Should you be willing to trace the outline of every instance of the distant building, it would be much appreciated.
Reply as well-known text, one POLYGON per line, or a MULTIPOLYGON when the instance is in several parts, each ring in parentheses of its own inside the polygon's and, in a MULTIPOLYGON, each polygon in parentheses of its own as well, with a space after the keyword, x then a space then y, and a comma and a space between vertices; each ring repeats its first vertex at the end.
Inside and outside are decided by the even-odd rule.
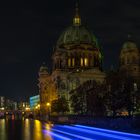
POLYGON ((18 110, 18 103, 17 102, 13 102, 13 110, 18 110))
POLYGON ((35 108, 39 103, 40 105, 40 95, 38 95, 30 97, 29 101, 30 99, 29 103, 30 101, 30 108, 31 110, 35 109, 35 108))
POLYGON ((1 109, 5 108, 5 97, 1 96, 0 97, 0 107, 1 109))
POLYGON ((5 109, 8 110, 13 110, 13 103, 15 102, 9 99, 6 99, 5 105, 5 109))
POLYGON ((18 109, 18 105, 17 102, 14 101, 6 98, 7 97, 1 96, 0 97, 0 108, 6 110, 17 110, 18 109))
POLYGON ((138 83, 139 80, 140 82, 140 51, 138 47, 134 41, 133 40, 129 38, 128 41, 126 41, 123 45, 122 50, 121 48, 120 59, 120 71, 126 70, 124 71, 126 71, 128 75, 132 76, 134 78, 134 82, 138 83))
POLYGON ((56 99, 57 99, 56 91, 56 87, 53 81, 52 82, 52 77, 49 75, 47 67, 43 64, 44 65, 40 67, 39 74, 39 85, 40 101, 40 112, 42 116, 47 114, 45 113, 48 111, 47 104, 47 103, 51 104, 52 101, 56 99))
POLYGON ((18 109, 23 111, 27 109, 25 108, 29 108, 30 107, 29 102, 22 102, 22 101, 18 103, 18 109))

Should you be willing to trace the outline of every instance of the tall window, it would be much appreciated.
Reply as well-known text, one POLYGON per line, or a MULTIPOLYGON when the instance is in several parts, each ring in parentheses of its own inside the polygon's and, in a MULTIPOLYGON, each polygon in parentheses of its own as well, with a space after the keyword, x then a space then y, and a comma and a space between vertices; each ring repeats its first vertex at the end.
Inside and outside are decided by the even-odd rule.
POLYGON ((75 58, 72 58, 72 67, 76 66, 75 65, 75 58))
POLYGON ((83 68, 84 64, 83 58, 81 58, 80 63, 83 68))
POLYGON ((71 67, 71 58, 68 58, 68 67, 71 67))
POLYGON ((84 64, 87 68, 88 64, 88 58, 84 58, 84 64))

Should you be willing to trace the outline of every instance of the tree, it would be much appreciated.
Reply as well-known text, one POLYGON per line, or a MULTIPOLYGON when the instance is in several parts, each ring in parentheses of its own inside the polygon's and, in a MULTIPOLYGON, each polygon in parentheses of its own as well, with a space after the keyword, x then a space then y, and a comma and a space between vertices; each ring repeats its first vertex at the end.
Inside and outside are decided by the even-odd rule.
POLYGON ((104 83, 100 84, 102 83, 98 83, 95 81, 93 81, 89 84, 91 84, 91 86, 89 90, 88 89, 86 93, 87 97, 86 96, 87 100, 87 113, 91 115, 93 115, 97 117, 101 117, 105 116, 106 112, 106 102, 105 104, 106 100, 105 101, 106 97, 105 99, 106 95, 106 88, 104 83))
POLYGON ((68 112, 69 110, 69 108, 67 100, 65 98, 61 97, 61 98, 56 99, 58 100, 53 100, 52 103, 51 108, 51 112, 62 113, 68 112))
POLYGON ((70 96, 71 104, 72 109, 73 107, 73 112, 75 112, 77 114, 85 114, 86 113, 85 106, 84 101, 85 103, 85 92, 82 87, 83 86, 80 86, 74 90, 71 91, 71 98, 70 96))
POLYGON ((119 72, 112 72, 108 73, 107 77, 106 78, 106 84, 108 88, 108 96, 107 98, 109 99, 108 106, 111 112, 112 111, 113 111, 113 115, 115 118, 117 111, 124 109, 127 110, 130 117, 131 115, 134 110, 134 100, 136 97, 134 93, 134 81, 133 77, 129 75, 126 71, 121 71, 119 72))
POLYGON ((80 114, 87 114, 97 116, 104 116, 106 109, 104 102, 105 100, 104 95, 105 97, 105 88, 104 84, 97 83, 97 82, 93 80, 88 80, 90 81, 87 81, 71 92, 71 100, 72 104, 71 105, 73 109, 74 112, 80 114))

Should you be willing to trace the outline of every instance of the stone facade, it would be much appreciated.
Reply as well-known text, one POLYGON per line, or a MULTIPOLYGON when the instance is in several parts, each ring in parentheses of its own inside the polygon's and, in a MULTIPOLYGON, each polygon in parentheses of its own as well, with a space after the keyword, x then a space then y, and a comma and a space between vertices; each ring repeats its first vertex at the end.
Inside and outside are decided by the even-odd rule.
POLYGON ((52 80, 50 75, 49 75, 47 67, 45 65, 41 66, 41 67, 39 71, 39 82, 38 87, 39 85, 40 102, 40 108, 41 112, 40 112, 43 118, 43 115, 47 114, 47 113, 49 110, 48 106, 47 108, 47 103, 51 103, 53 99, 54 100, 57 99, 56 90, 55 86, 52 80))
POLYGON ((120 57, 120 71, 123 70, 125 70, 129 75, 133 77, 135 81, 139 81, 140 79, 140 51, 135 42, 130 40, 126 41, 128 42, 125 42, 121 50, 120 57))

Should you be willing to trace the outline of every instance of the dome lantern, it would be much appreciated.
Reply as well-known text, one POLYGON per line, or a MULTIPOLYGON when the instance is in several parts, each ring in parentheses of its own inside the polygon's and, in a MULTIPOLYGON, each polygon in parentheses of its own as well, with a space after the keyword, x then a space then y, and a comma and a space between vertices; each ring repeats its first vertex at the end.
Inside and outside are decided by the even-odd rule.
POLYGON ((45 63, 42 63, 44 64, 40 67, 39 72, 40 73, 47 73, 48 75, 48 69, 45 63))
POLYGON ((80 26, 81 24, 81 18, 79 14, 79 10, 78 1, 76 4, 76 11, 75 15, 73 19, 73 25, 76 26, 80 26))

